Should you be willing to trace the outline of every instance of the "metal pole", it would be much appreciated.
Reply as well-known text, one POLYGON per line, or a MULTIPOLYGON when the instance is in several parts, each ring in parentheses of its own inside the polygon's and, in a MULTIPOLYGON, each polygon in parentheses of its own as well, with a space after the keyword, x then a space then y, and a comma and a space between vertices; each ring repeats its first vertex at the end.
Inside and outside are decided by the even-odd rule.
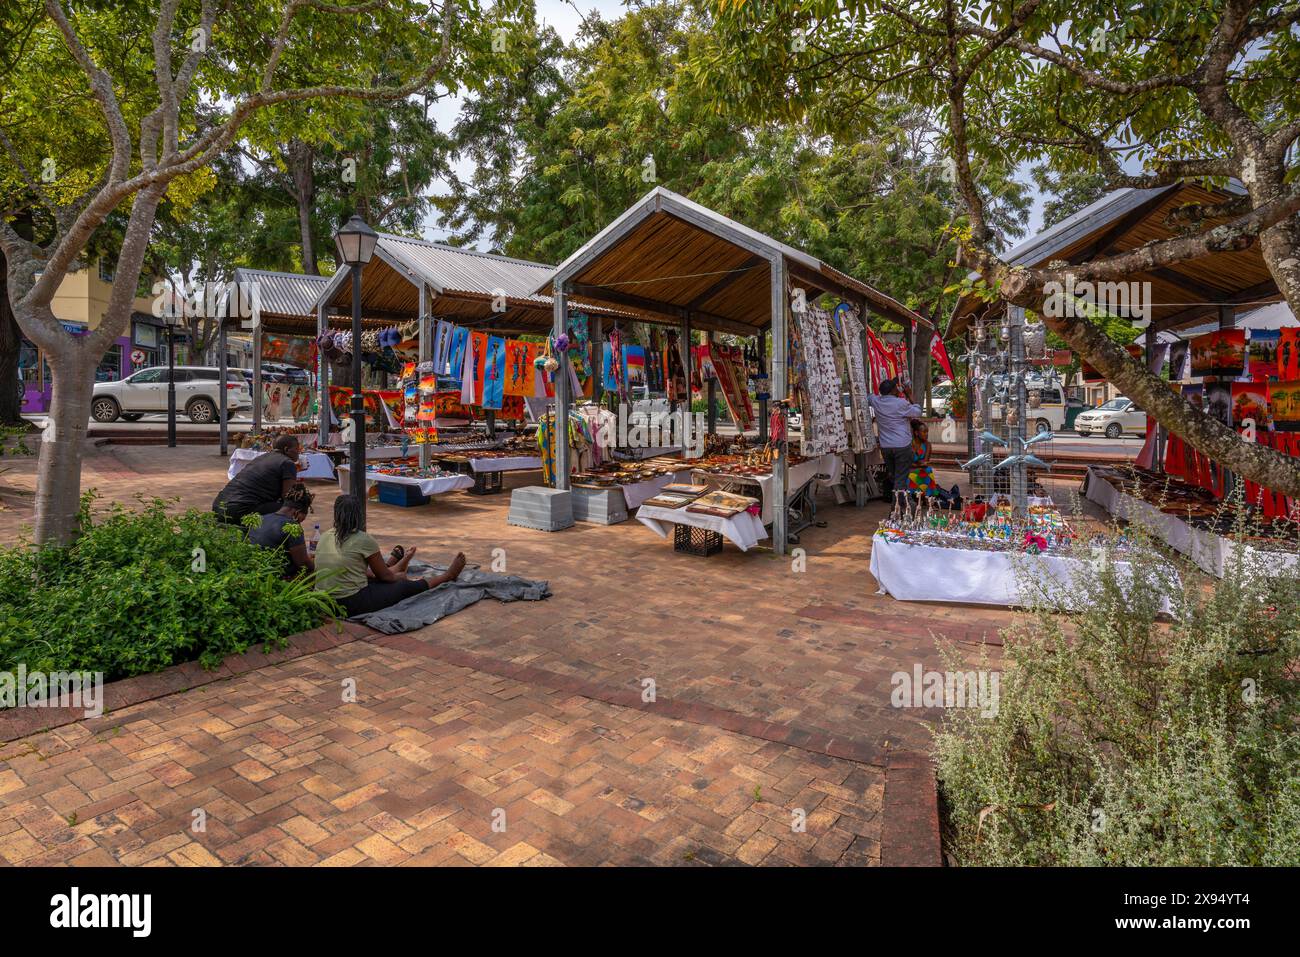
MULTIPOLYGON (((420 363, 430 362, 432 358, 431 318, 426 314, 428 302, 426 284, 421 280, 418 290, 418 354, 420 363)), ((419 447, 419 463, 422 470, 430 467, 432 448, 426 443, 421 443, 419 447)), ((417 371, 417 383, 419 378, 417 371)))
MULTIPOLYGON (((716 435, 717 428, 716 391, 716 377, 709 379, 707 385, 707 430, 709 435, 716 435)), ((706 341, 711 347, 714 341, 714 334, 711 330, 706 335, 706 341)))
MULTIPOLYGON (((318 431, 318 444, 327 445, 329 440, 331 410, 328 397, 328 363, 322 349, 318 348, 317 353, 318 431)), ((328 329, 326 314, 326 305, 322 302, 317 307, 317 331, 318 337, 324 334, 328 329)))
POLYGON ((226 317, 222 316, 219 321, 218 340, 219 360, 218 358, 220 384, 219 389, 219 434, 220 454, 228 457, 228 396, 227 379, 228 373, 226 317))
MULTIPOLYGON (((1008 313, 1009 329, 1009 346, 1011 361, 1009 374, 1014 376, 1017 384, 1015 400, 1017 413, 1017 422, 1013 430, 1009 430, 1008 441, 1013 435, 1021 440, 1017 443, 1009 443, 1007 450, 1013 454, 1024 454, 1023 440, 1026 434, 1027 391, 1024 379, 1021 374, 1025 369, 1024 342, 1023 337, 1024 307, 1011 306, 1008 313)), ((1023 515, 1028 511, 1028 466, 1022 461, 1011 467, 1011 482, 1010 489, 1013 507, 1018 514, 1023 515)), ((1008 395, 1008 402, 1012 401, 1012 397, 1008 395)))
MULTIPOLYGON (((784 256, 778 256, 771 262, 771 283, 770 296, 772 343, 770 372, 771 394, 775 402, 783 403, 787 396, 787 311, 789 307, 786 286, 786 272, 784 256)), ((775 553, 783 556, 787 550, 787 457, 789 448, 788 431, 777 447, 777 458, 773 465, 772 502, 773 524, 772 536, 775 553)), ((782 405, 782 413, 788 423, 788 414, 782 405)))
POLYGON ((349 464, 349 486, 351 494, 357 497, 362 518, 364 523, 366 507, 366 455, 364 402, 362 394, 361 323, 361 288, 362 266, 352 265, 352 390, 350 410, 354 431, 349 464))
MULTIPOLYGON (((556 471, 555 476, 555 488, 566 490, 570 487, 569 471, 570 455, 568 427, 568 419, 570 407, 570 386, 566 353, 555 356, 559 363, 554 380, 555 402, 555 421, 554 438, 556 471)), ((555 294, 553 300, 553 319, 552 338, 557 338, 566 331, 567 311, 567 294, 563 281, 555 283, 555 294)))
POLYGON ((262 331, 260 322, 254 322, 252 330, 253 393, 253 415, 252 432, 261 432, 262 424, 263 402, 263 390, 261 361, 262 349, 262 331))
POLYGON ((175 339, 174 334, 175 326, 174 322, 169 322, 167 326, 168 334, 168 426, 167 431, 169 448, 176 448, 176 403, 175 380, 175 339))

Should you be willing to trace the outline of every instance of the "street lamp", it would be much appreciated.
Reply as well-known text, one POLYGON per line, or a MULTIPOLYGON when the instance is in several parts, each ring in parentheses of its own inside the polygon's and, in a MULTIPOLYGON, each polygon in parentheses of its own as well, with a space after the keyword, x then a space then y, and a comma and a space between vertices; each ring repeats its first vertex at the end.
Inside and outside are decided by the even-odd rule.
POLYGON ((340 262, 351 268, 352 290, 352 388, 350 411, 353 426, 353 439, 350 457, 349 481, 351 494, 357 498, 363 518, 366 505, 365 413, 362 394, 361 327, 361 286, 362 270, 372 257, 377 244, 378 234, 355 213, 335 235, 336 246, 340 262))

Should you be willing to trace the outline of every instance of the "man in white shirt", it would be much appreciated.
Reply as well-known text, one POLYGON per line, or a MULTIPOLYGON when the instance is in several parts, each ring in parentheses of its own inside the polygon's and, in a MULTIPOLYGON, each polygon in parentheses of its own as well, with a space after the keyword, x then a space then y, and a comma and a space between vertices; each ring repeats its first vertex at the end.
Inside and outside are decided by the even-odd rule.
POLYGON ((892 478, 894 493, 907 490, 909 473, 914 461, 910 420, 923 416, 923 410, 904 396, 897 395, 899 388, 896 380, 889 379, 880 383, 879 394, 867 397, 875 416, 880 446, 887 472, 892 478))

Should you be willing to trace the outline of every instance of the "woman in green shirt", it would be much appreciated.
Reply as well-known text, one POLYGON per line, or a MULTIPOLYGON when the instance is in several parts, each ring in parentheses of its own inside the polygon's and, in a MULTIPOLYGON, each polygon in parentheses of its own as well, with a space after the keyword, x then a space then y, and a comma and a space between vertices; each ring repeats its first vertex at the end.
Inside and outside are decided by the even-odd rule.
POLYGON ((403 553, 397 550, 388 563, 382 559, 378 543, 363 529, 360 503, 354 495, 343 494, 334 503, 334 529, 320 538, 315 557, 317 590, 326 591, 343 605, 349 617, 381 610, 413 595, 457 578, 466 563, 464 553, 457 553, 446 573, 430 578, 408 578, 404 572, 417 551, 414 547, 403 553))

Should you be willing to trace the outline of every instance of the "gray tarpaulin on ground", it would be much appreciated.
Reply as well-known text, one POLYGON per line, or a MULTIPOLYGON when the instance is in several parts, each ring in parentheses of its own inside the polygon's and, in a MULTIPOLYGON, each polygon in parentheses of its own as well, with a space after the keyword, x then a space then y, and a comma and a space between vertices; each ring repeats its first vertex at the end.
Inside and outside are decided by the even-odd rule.
MULTIPOLYGON (((447 583, 408 598, 388 608, 350 618, 389 635, 398 634, 432 624, 487 597, 504 602, 523 600, 535 601, 544 599, 552 595, 548 582, 488 572, 466 566, 456 581, 447 583)), ((431 566, 414 560, 407 572, 420 575, 442 573, 447 566, 437 565, 431 566)))

